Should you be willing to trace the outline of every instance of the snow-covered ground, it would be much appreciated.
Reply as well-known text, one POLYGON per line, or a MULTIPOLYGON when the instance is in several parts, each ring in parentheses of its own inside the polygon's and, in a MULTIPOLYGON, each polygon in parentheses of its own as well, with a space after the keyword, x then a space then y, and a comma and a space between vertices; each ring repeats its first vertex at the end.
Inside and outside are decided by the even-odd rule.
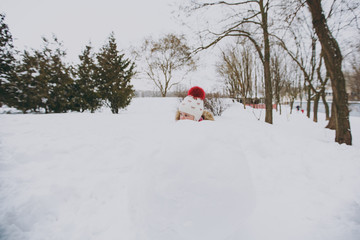
POLYGON ((0 240, 119 240, 194 240, 274 240, 358 240, 360 236, 360 117, 351 117, 353 146, 340 145, 334 142, 334 132, 325 128, 324 116, 320 114, 320 123, 314 123, 303 114, 295 111, 291 116, 284 108, 281 116, 274 112, 274 124, 270 125, 256 119, 266 114, 261 110, 243 109, 241 104, 234 104, 213 122, 174 121, 174 114, 179 100, 172 98, 135 98, 127 110, 115 116, 107 110, 93 114, 85 113, 51 114, 0 114, 0 240))

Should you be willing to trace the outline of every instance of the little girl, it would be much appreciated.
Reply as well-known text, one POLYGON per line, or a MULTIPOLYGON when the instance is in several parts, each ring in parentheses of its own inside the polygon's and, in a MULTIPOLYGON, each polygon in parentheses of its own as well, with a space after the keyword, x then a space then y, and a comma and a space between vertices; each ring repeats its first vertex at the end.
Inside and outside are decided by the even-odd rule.
POLYGON ((209 112, 205 110, 204 111, 204 107, 205 91, 201 88, 196 86, 191 88, 188 92, 188 94, 180 104, 175 118, 177 120, 186 120, 184 119, 197 121, 208 120, 214 120, 213 114, 209 112))

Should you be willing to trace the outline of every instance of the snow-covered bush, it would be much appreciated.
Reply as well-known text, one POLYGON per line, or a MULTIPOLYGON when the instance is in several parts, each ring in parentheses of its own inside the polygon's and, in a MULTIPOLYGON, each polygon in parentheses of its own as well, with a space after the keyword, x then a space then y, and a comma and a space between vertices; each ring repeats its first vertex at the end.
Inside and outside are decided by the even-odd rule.
POLYGON ((205 99, 204 102, 204 107, 209 110, 216 116, 221 116, 224 111, 229 107, 229 103, 228 105, 225 100, 221 95, 220 93, 209 93, 211 94, 207 94, 205 99))

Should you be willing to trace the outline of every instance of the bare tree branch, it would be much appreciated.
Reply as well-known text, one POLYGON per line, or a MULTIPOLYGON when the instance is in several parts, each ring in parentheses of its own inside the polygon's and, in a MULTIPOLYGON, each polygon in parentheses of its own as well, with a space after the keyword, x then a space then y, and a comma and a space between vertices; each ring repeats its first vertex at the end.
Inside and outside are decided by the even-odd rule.
POLYGON ((211 3, 203 3, 202 5, 203 7, 208 6, 220 5, 237 6, 246 4, 251 3, 258 3, 258 1, 256 0, 250 0, 246 1, 233 3, 229 3, 224 1, 222 1, 211 3))

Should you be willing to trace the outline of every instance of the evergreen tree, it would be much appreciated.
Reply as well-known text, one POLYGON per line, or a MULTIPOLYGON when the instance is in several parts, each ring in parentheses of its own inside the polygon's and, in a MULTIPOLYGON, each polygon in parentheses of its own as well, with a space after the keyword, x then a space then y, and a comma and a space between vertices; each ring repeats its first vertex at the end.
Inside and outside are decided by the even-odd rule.
POLYGON ((101 106, 101 102, 100 95, 98 89, 98 84, 96 80, 95 74, 96 66, 94 56, 92 52, 92 47, 89 45, 87 45, 82 53, 79 57, 80 63, 75 70, 77 78, 74 85, 75 97, 76 101, 76 105, 81 111, 90 110, 92 113, 101 106))
POLYGON ((61 113, 71 109, 72 97, 73 99, 72 88, 73 81, 70 75, 70 67, 66 66, 63 60, 66 54, 57 38, 53 37, 52 43, 45 38, 43 38, 44 45, 41 50, 24 51, 20 64, 19 62, 15 69, 16 72, 11 79, 10 89, 13 99, 11 106, 15 107, 25 113, 29 110, 34 111, 39 111, 40 109, 44 109, 46 113, 52 112, 61 113))
POLYGON ((11 86, 9 80, 12 76, 14 67, 14 53, 13 40, 7 24, 5 22, 5 15, 0 13, 0 107, 4 103, 10 105, 12 101, 13 96, 11 94, 11 86))
POLYGON ((11 79, 12 93, 14 102, 10 105, 26 113, 28 110, 37 111, 42 107, 42 102, 41 98, 44 94, 44 90, 39 83, 39 75, 38 68, 39 62, 35 55, 27 51, 24 51, 21 62, 16 65, 15 70, 16 72, 11 79))
POLYGON ((73 100, 71 99, 73 96, 72 92, 73 80, 70 74, 70 67, 66 66, 63 60, 66 55, 66 51, 62 49, 62 45, 54 35, 53 42, 49 42, 46 38, 43 38, 44 46, 42 50, 35 52, 37 59, 39 62, 38 68, 39 74, 37 84, 41 87, 40 96, 42 100, 42 105, 47 113, 50 112, 61 113, 71 109, 73 100), (54 44, 54 47, 50 46, 54 44))
POLYGON ((134 72, 135 64, 128 59, 126 59, 124 54, 120 54, 118 50, 115 38, 113 32, 109 38, 108 43, 103 46, 97 56, 98 63, 97 70, 97 77, 100 84, 99 88, 102 98, 105 102, 111 109, 112 113, 118 113, 119 109, 124 108, 129 105, 131 100, 134 95, 133 87, 130 83, 131 78, 134 76, 134 72))

